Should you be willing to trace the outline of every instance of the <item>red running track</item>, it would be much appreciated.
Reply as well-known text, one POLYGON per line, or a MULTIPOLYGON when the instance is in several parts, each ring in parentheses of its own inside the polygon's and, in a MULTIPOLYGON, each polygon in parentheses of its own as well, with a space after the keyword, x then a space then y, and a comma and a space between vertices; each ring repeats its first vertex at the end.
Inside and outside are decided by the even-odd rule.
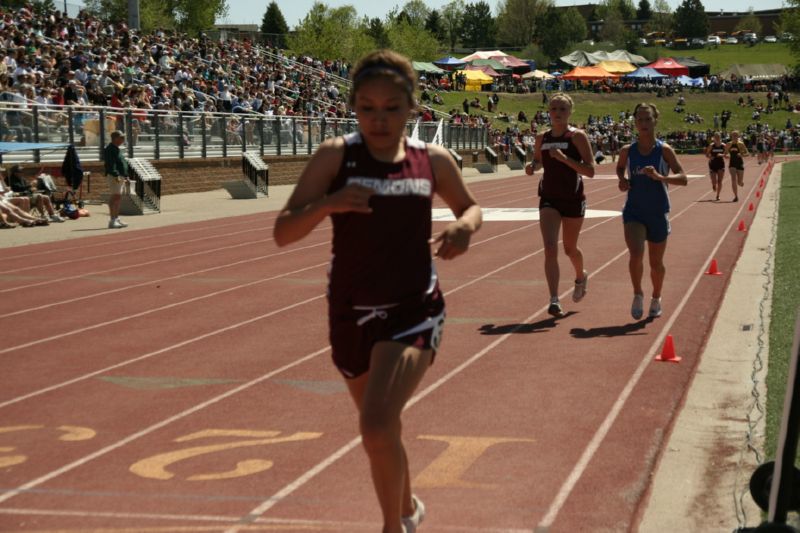
MULTIPOLYGON (((349 397, 329 358, 324 294, 330 235, 327 222, 297 245, 279 250, 270 238, 275 212, 4 250, 0 292, 0 531, 378 531, 381 522, 349 397)), ((635 528, 657 462, 698 361, 747 233, 736 231, 741 219, 749 226, 764 167, 750 163, 739 203, 714 201, 707 176, 671 190, 672 210, 663 317, 635 322, 629 315, 631 292, 620 216, 586 218, 580 242, 591 276, 587 298, 577 305, 570 302, 572 267, 562 261, 562 301, 569 316, 556 321, 545 314, 547 298, 540 233, 535 220, 487 221, 465 257, 437 264, 449 307, 443 348, 403 417, 415 490, 429 506, 422 532, 614 531, 635 528), (666 335, 672 334, 682 363, 655 363, 666 335), (724 276, 703 276, 712 258, 716 259, 724 276)), ((471 187, 484 208, 535 208, 534 179, 522 176, 474 183, 471 187)), ((586 186, 590 209, 619 211, 624 201, 608 164, 586 186)), ((683 157, 687 173, 705 174, 705 158, 683 157)))

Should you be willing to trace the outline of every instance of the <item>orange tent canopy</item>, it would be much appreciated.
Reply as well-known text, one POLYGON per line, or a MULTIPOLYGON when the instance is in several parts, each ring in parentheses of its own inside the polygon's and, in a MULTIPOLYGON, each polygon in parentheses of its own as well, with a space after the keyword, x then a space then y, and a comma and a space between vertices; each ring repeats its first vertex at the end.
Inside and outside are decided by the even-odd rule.
POLYGON ((611 73, 600 67, 594 66, 587 66, 585 67, 576 67, 562 76, 563 79, 590 81, 596 81, 610 78, 615 79, 619 78, 619 75, 611 73))

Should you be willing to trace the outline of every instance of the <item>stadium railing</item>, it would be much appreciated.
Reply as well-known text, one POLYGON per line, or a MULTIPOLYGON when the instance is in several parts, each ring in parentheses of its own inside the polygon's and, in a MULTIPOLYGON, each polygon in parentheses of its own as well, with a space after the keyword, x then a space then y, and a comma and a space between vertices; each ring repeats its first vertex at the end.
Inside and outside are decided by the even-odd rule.
MULTIPOLYGON (((101 161, 112 130, 122 130, 126 135, 126 156, 152 160, 239 156, 246 151, 256 151, 262 156, 312 154, 325 139, 356 131, 358 126, 354 119, 338 119, 298 116, 273 116, 251 113, 174 112, 133 108, 125 109, 89 106, 55 106, 0 102, 0 140, 66 143, 75 145, 82 161, 101 161)), ((441 142, 445 147, 457 150, 480 150, 488 144, 487 127, 445 123, 441 142)), ((34 162, 61 160, 63 152, 34 150, 34 162)), ((420 127, 420 138, 427 142, 432 141, 439 122, 430 122, 420 127)), ((2 157, 8 162, 29 161, 30 155, 10 153, 2 157)), ((412 131, 414 123, 409 121, 408 131, 412 131)))

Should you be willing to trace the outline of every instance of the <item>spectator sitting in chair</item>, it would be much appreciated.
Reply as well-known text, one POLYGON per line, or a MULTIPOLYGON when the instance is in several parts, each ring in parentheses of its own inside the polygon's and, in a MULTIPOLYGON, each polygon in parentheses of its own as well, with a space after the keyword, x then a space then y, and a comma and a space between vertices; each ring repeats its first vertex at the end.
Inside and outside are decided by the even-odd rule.
POLYGON ((11 167, 9 178, 9 185, 14 193, 28 198, 31 206, 37 208, 42 215, 48 214, 50 222, 64 222, 65 220, 56 214, 51 201, 49 197, 36 192, 34 186, 26 180, 22 173, 22 166, 17 164, 11 167))

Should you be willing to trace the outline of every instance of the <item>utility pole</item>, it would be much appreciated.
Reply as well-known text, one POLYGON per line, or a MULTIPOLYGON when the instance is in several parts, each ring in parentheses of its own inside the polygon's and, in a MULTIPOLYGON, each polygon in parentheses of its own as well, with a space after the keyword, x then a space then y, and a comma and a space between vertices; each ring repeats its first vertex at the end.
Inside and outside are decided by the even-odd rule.
POLYGON ((139 4, 139 0, 128 0, 128 28, 131 30, 139 30, 140 28, 139 4))

